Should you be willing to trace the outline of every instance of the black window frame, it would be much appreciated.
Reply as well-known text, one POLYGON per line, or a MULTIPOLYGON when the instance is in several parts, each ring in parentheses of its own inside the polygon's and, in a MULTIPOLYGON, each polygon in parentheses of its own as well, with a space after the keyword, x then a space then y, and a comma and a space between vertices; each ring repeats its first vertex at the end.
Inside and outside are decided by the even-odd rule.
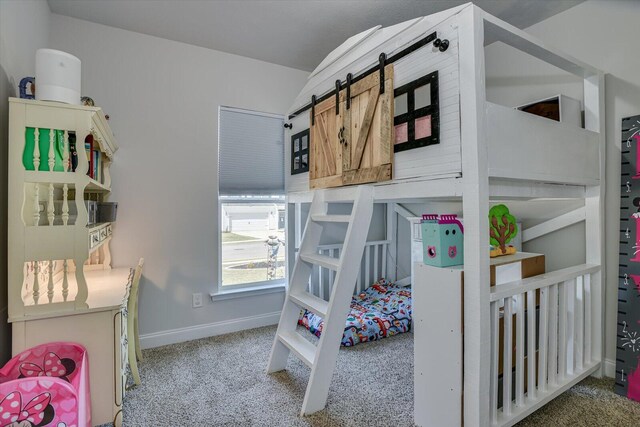
POLYGON ((302 131, 291 136, 291 175, 294 175, 307 172, 309 171, 310 155, 310 128, 302 131), (307 138, 307 147, 303 149, 302 146, 302 139, 305 135, 307 138), (306 153, 307 159, 306 165, 303 166, 302 158, 306 153), (299 140, 299 148, 296 152, 295 147, 295 141, 299 140), (297 157, 299 160, 299 166, 297 169, 295 166, 295 160, 297 157))
POLYGON ((394 99, 399 96, 407 94, 407 113, 402 114, 394 117, 394 128, 400 124, 407 123, 407 141, 402 143, 396 144, 394 139, 394 153, 431 145, 439 144, 439 83, 438 72, 437 70, 428 74, 402 86, 394 90, 394 99), (415 139, 415 119, 431 115, 431 135, 425 138, 415 139), (428 84, 430 85, 430 92, 431 104, 425 107, 415 110, 415 90, 428 84))

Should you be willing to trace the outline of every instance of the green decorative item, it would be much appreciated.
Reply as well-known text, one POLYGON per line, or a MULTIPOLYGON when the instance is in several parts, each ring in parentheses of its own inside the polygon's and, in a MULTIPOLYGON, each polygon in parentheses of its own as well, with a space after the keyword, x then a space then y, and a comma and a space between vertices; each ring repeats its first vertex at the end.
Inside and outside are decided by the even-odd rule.
MULTIPOLYGON (((51 130, 46 128, 38 128, 38 139, 35 134, 35 128, 31 127, 27 127, 25 133, 25 148, 23 154, 23 164, 26 170, 34 170, 34 151, 36 138, 38 140, 38 147, 40 163, 38 169, 40 171, 49 171, 49 166, 48 162, 50 145, 51 145, 50 134, 51 130)), ((64 131, 60 130, 54 130, 54 139, 53 143, 54 153, 54 171, 63 171, 64 131)))
POLYGON ((518 229, 515 217, 509 213, 507 206, 501 204, 492 207, 489 212, 490 236, 490 241, 492 248, 489 256, 494 257, 513 254, 517 252, 514 246, 506 245, 517 235, 518 229))

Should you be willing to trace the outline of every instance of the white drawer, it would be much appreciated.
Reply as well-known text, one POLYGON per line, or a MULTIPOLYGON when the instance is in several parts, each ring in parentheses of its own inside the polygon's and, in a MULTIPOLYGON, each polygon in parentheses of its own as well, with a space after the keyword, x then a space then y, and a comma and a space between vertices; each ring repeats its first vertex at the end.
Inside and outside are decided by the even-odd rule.
POLYGON ((89 246, 90 248, 94 248, 96 245, 100 243, 100 238, 99 231, 94 231, 89 234, 89 246))

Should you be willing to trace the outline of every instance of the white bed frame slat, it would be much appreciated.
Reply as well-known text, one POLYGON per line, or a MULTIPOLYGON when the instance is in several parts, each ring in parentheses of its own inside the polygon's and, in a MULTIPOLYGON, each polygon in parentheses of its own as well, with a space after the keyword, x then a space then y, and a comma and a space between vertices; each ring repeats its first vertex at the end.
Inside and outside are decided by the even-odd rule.
POLYGON ((515 405, 519 407, 523 406, 524 400, 524 348, 525 344, 524 335, 524 321, 525 315, 524 294, 519 294, 515 296, 516 302, 516 358, 515 395, 515 405))
POLYGON ((492 423, 496 423, 498 418, 498 396, 499 374, 499 309, 498 302, 496 301, 491 302, 491 324, 492 334, 491 357, 491 363, 490 398, 490 419, 492 423))
POLYGON ((557 385, 557 373, 558 351, 558 285, 556 284, 549 287, 549 345, 548 368, 548 383, 553 386, 557 385))
POLYGON ((527 299, 527 305, 528 309, 527 314, 527 382, 527 396, 530 401, 535 400, 536 396, 536 326, 536 291, 526 291, 527 299))
POLYGON ((502 379, 503 383, 502 406, 504 415, 508 416, 511 414, 512 400, 512 317, 512 298, 509 297, 504 300, 503 331, 503 371, 502 379))
MULTIPOLYGON (((361 263, 360 272, 354 287, 354 293, 357 294, 362 292, 380 278, 387 278, 387 265, 386 256, 391 240, 374 241, 367 242, 361 263)), ((325 268, 320 267, 316 267, 311 277, 309 289, 312 294, 322 299, 327 300, 333 291, 333 282, 335 279, 335 272, 325 268)), ((319 253, 336 258, 341 256, 342 244, 334 244, 332 245, 324 245, 319 248, 319 253)))

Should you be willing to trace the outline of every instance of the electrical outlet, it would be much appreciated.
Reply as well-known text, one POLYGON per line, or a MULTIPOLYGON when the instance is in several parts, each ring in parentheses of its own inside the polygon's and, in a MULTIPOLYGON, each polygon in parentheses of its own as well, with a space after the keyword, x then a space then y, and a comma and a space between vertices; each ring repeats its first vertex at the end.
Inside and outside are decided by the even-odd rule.
POLYGON ((198 308, 203 306, 203 297, 202 293, 193 293, 192 298, 192 307, 194 308, 198 308))

